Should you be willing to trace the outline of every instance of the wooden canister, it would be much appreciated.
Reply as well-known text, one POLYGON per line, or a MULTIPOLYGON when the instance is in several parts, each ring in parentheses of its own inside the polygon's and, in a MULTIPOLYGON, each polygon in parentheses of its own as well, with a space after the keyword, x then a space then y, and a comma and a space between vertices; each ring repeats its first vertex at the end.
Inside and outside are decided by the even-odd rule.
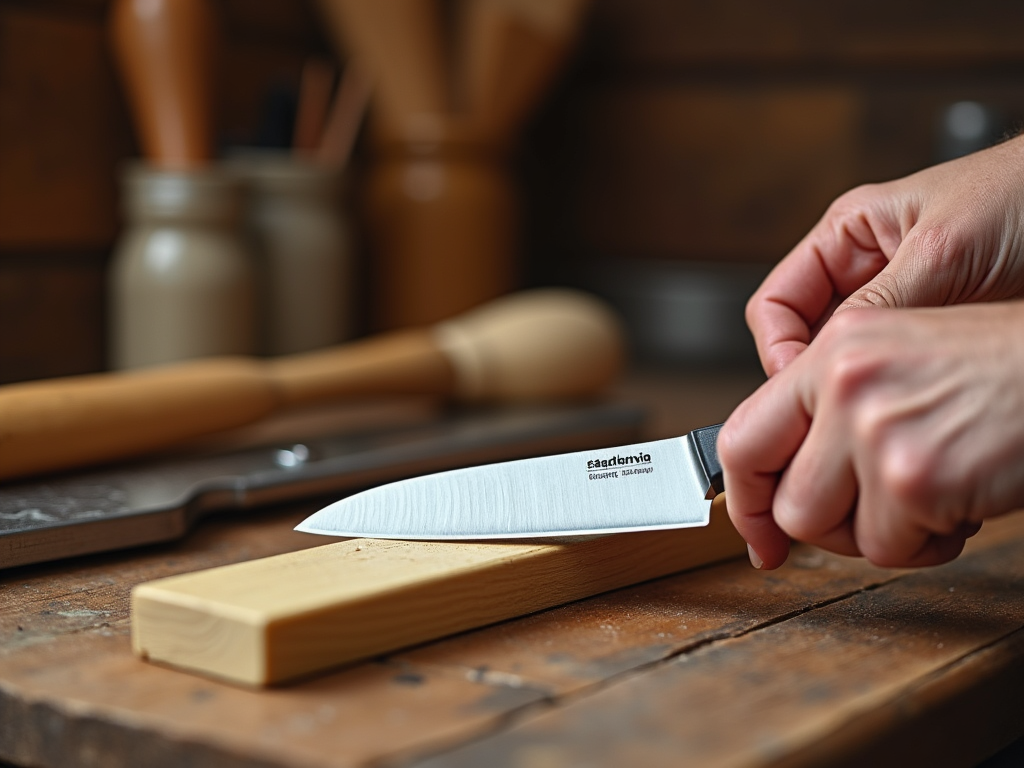
POLYGON ((366 206, 372 246, 374 326, 380 330, 438 322, 511 291, 516 283, 517 202, 503 148, 488 143, 439 133, 431 137, 400 140, 389 137, 378 141, 368 181, 366 206))

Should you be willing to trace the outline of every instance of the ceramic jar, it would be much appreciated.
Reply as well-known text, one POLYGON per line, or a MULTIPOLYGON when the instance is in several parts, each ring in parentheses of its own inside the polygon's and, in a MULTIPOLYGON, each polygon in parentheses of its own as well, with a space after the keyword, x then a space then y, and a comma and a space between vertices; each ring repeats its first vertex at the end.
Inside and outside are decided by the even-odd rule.
POLYGON ((115 250, 109 275, 110 364, 114 369, 134 368, 210 355, 251 354, 256 350, 255 322, 256 296, 252 258, 240 233, 243 188, 232 173, 213 167, 187 171, 169 171, 134 163, 125 170, 122 178, 125 227, 115 250))
POLYGON ((350 224, 343 207, 341 171, 277 153, 248 153, 231 157, 230 166, 245 182, 247 192, 246 227, 258 260, 261 306, 259 327, 262 353, 272 355, 296 353, 336 344, 353 336, 353 250, 350 224))

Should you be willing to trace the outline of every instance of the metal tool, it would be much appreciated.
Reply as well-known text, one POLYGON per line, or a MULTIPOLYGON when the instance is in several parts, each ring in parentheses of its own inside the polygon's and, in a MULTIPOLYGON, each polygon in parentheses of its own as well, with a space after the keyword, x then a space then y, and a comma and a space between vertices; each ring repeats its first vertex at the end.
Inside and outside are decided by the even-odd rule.
POLYGON ((606 445, 638 436, 643 411, 628 404, 579 406, 525 407, 456 411, 438 423, 349 434, 212 456, 167 459, 8 485, 0 487, 0 568, 177 539, 206 514, 219 510, 243 510, 267 504, 337 493, 420 473, 585 446, 606 445))
POLYGON ((405 539, 480 539, 583 535, 701 526, 708 525, 712 497, 722 490, 722 477, 716 449, 719 425, 692 431, 687 436, 600 450, 591 450, 494 464, 409 479, 368 490, 329 505, 300 524, 295 530, 326 535, 405 539))

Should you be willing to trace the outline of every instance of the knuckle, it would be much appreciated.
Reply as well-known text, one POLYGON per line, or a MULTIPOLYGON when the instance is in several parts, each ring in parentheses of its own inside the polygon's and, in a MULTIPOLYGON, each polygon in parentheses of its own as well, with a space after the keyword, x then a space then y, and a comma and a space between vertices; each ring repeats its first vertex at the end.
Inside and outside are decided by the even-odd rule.
POLYGON ((763 304, 763 300, 761 295, 761 291, 759 288, 754 294, 750 296, 745 305, 744 314, 745 321, 748 328, 753 328, 758 319, 758 315, 763 304))
POLYGON ((884 366, 884 362, 869 349, 857 349, 837 357, 823 374, 822 390, 830 404, 844 409, 852 407, 861 401, 877 379, 884 366))
POLYGON ((865 558, 874 565, 882 568, 899 567, 905 565, 905 559, 887 542, 876 536, 860 536, 857 541, 858 549, 865 558))
MULTIPOLYGON (((879 452, 878 475, 882 493, 892 500, 899 510, 904 514, 910 514, 916 510, 931 507, 937 496, 937 481, 934 470, 935 463, 929 451, 921 445, 911 445, 908 441, 888 439, 878 436, 875 440, 882 440, 884 446, 879 452)), ((880 432, 884 432, 885 426, 875 428, 880 432)))
POLYGON ((877 197, 881 185, 875 184, 863 184, 852 188, 834 199, 827 211, 826 216, 841 219, 853 215, 860 215, 868 203, 877 197))
POLYGON ((871 307, 894 308, 906 306, 908 302, 905 296, 905 292, 894 274, 883 272, 877 275, 844 304, 845 308, 864 307, 871 307))
POLYGON ((782 531, 795 540, 804 541, 814 541, 819 532, 813 524, 813 515, 808 515, 806 511, 789 499, 778 493, 774 499, 772 513, 776 523, 782 531))
POLYGON ((953 269, 962 251, 961 240, 950 226, 923 226, 912 229, 907 235, 904 242, 904 248, 918 263, 919 267, 940 275, 953 269))
POLYGON ((858 342, 861 335, 873 328, 877 320, 876 314, 868 311, 842 311, 835 313, 823 329, 822 334, 831 338, 831 343, 838 344, 848 344, 858 342))

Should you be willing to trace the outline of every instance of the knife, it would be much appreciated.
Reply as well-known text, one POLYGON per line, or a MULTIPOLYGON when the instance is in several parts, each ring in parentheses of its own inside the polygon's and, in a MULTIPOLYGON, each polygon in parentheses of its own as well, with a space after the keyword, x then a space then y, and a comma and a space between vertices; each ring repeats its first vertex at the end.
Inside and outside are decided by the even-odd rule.
POLYGON ((525 538, 587 535, 704 526, 708 524, 712 499, 723 490, 722 473, 715 446, 721 424, 697 429, 684 436, 617 447, 510 461, 425 475, 382 485, 342 499, 313 514, 294 529, 306 533, 350 537, 443 540, 525 538))

